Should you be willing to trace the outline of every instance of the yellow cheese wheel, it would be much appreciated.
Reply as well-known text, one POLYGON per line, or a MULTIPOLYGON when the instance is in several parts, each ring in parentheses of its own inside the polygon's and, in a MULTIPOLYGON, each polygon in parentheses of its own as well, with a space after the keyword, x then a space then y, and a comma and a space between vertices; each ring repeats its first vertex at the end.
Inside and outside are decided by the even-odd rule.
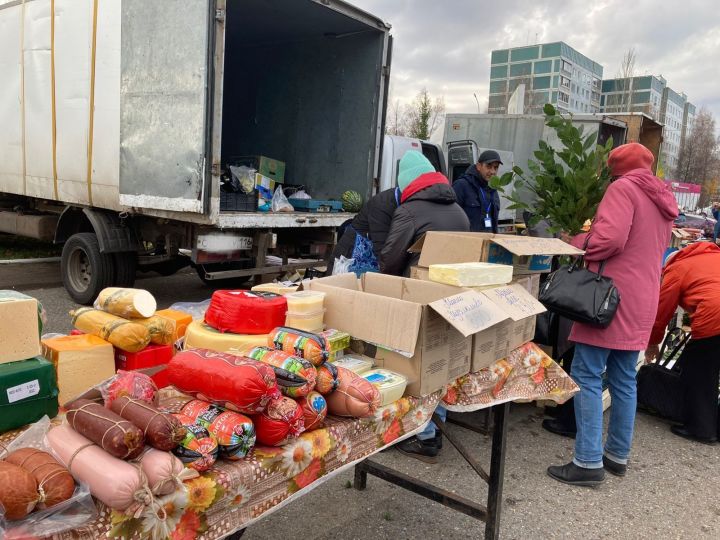
POLYGON ((185 335, 185 340, 184 349, 195 349, 199 348, 232 354, 241 354, 255 347, 266 346, 268 341, 268 334, 256 335, 250 335, 227 333, 222 333, 205 324, 200 320, 194 320, 187 328, 185 335))
POLYGON ((155 298, 146 290, 140 289, 109 287, 102 290, 99 294, 94 304, 94 308, 125 318, 147 318, 154 315, 157 307, 155 298))

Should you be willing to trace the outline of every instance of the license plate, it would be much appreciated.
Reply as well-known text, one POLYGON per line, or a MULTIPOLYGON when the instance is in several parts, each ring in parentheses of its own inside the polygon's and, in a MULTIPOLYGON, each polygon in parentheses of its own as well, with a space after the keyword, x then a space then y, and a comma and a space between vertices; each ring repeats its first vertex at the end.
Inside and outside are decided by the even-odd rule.
POLYGON ((253 244, 253 238, 249 237, 217 233, 206 234, 198 235, 196 247, 199 250, 207 252, 229 252, 239 250, 248 250, 252 248, 253 244))

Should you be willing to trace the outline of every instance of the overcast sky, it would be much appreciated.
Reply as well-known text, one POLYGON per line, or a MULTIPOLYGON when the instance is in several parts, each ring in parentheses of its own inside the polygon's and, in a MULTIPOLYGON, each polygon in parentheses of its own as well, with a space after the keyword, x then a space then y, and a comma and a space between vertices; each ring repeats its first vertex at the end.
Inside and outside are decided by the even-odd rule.
POLYGON ((720 124, 720 10, 715 0, 685 0, 681 2, 662 0, 502 0, 348 0, 353 4, 383 19, 392 25, 394 40, 391 87, 393 97, 409 102, 423 86, 433 95, 444 95, 447 112, 477 112, 477 105, 472 93, 477 93, 482 113, 487 111, 490 53, 494 49, 557 41, 564 41, 604 67, 604 79, 617 76, 624 52, 633 46, 636 52, 635 74, 663 75, 671 88, 678 92, 685 92, 692 104, 709 107, 720 124))

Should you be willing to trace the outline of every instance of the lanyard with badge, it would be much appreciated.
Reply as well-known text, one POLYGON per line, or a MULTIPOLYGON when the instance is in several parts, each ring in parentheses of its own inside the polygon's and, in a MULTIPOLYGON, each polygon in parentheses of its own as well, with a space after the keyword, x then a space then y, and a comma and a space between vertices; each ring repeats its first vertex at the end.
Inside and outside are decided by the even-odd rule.
POLYGON ((492 223, 491 214, 492 202, 486 203, 485 191, 480 186, 479 190, 482 200, 482 207, 485 208, 485 212, 484 227, 492 230, 492 223))

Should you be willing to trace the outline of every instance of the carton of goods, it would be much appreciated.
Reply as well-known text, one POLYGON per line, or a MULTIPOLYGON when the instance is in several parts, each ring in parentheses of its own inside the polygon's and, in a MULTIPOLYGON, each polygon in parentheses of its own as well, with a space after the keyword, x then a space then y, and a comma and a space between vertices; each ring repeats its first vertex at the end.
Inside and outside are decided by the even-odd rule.
POLYGON ((242 414, 224 410, 209 403, 199 400, 192 400, 183 406, 181 413, 193 419, 198 424, 204 427, 217 440, 220 457, 232 460, 237 460, 246 456, 255 444, 256 438, 254 425, 248 417, 242 414))
POLYGON ((270 365, 251 359, 207 350, 197 349, 177 353, 167 367, 169 380, 177 389, 194 397, 237 412, 252 414, 263 411, 271 399, 276 398, 280 394, 273 369, 270 365))
POLYGON ((38 492, 40 496, 36 509, 46 509, 71 498, 75 490, 75 483, 73 477, 65 467, 58 463, 56 459, 47 452, 34 448, 22 448, 12 452, 5 457, 5 461, 21 467, 34 476, 38 486, 38 492))
POLYGON ((329 359, 331 353, 330 346, 326 338, 321 334, 308 332, 293 328, 287 327, 278 327, 268 334, 267 344, 270 348, 274 348, 301 358, 307 359, 315 366, 319 366, 329 359))
POLYGON ((219 352, 235 354, 240 354, 254 347, 267 345, 268 339, 268 334, 253 335, 226 333, 221 333, 200 320, 196 320, 188 325, 185 337, 184 350, 197 349, 205 349, 219 352))
POLYGON ((278 384, 283 394, 294 398, 306 396, 315 388, 317 372, 314 366, 307 360, 293 356, 283 351, 262 347, 257 347, 247 352, 246 356, 273 366, 278 384))
POLYGON ((552 257, 556 255, 581 255, 582 251, 558 239, 484 233, 468 233, 431 231, 422 236, 408 251, 421 254, 417 267, 427 269, 434 264, 448 264, 472 262, 486 262, 513 266, 514 275, 550 272, 552 257))
POLYGON ((150 317, 141 319, 131 319, 132 322, 140 324, 146 327, 149 333, 151 343, 158 345, 172 345, 174 342, 174 332, 175 330, 173 321, 166 318, 155 315, 150 317))
POLYGON ((182 311, 170 309, 156 311, 156 315, 170 321, 173 326, 172 343, 176 343, 180 338, 184 337, 188 326, 193 320, 192 315, 189 314, 182 311))
POLYGON ((310 289, 325 292, 326 320, 329 326, 347 332, 361 342, 358 352, 374 359, 377 366, 402 374, 408 379, 407 394, 418 396, 428 395, 471 371, 472 335, 494 325, 507 318, 488 298, 475 291, 462 289, 447 285, 373 273, 367 273, 359 280, 352 273, 312 280, 305 285, 310 289))
POLYGON ((265 446, 278 446, 299 435, 304 431, 304 411, 300 404, 286 396, 281 396, 270 401, 265 411, 253 417, 258 443, 265 446))
POLYGON ((47 415, 51 418, 56 417, 58 410, 58 391, 54 365, 40 356, 32 359, 4 364, 0 364, 0 433, 34 422, 47 415))
POLYGON ((287 305, 286 297, 270 293, 241 290, 218 290, 213 293, 210 304, 205 314, 205 322, 212 327, 221 332, 229 332, 237 334, 266 334, 276 327, 284 324, 287 305))
POLYGON ((30 297, 14 291, 0 290, 0 363, 13 362, 35 357, 40 353, 40 341, 41 323, 39 317, 39 305, 36 299, 30 297))
POLYGON ((312 392, 305 397, 296 399, 296 400, 303 410, 305 431, 311 431, 321 426, 327 414, 327 403, 324 397, 317 392, 312 392))
POLYGON ((154 315, 157 307, 156 300, 148 291, 140 289, 110 287, 102 290, 95 301, 93 307, 100 310, 125 318, 147 318, 154 315))
POLYGON ((76 328, 88 334, 92 334, 109 342, 116 347, 129 352, 137 352, 147 346, 150 342, 150 333, 146 327, 123 318, 97 309, 86 307, 71 311, 72 323, 76 328))
POLYGON ((331 362, 335 365, 347 369, 359 375, 362 375, 369 371, 374 367, 374 363, 373 359, 357 354, 347 354, 331 362))
POLYGON ((251 288, 251 291, 256 292, 268 292, 281 295, 285 295, 296 292, 300 286, 293 285, 291 286, 287 285, 283 285, 279 283, 268 283, 266 284, 256 285, 251 288))
POLYGON ((432 264, 429 268, 429 279, 435 282, 462 287, 477 287, 499 285, 503 285, 508 283, 512 280, 513 274, 513 266, 490 263, 478 262, 468 262, 466 263, 442 264, 432 264))
POLYGON ((118 349, 114 349, 115 353, 115 370, 135 370, 148 368, 166 364, 172 359, 174 348, 170 345, 159 345, 151 344, 137 353, 131 353, 118 349))
POLYGON ((326 340, 327 347, 330 353, 328 359, 328 360, 332 361, 342 356, 343 351, 350 347, 351 339, 350 334, 334 329, 328 329, 320 333, 320 336, 326 340))
POLYGON ((374 369, 362 374, 363 378, 372 384, 377 388, 380 395, 380 407, 388 405, 403 397, 407 383, 407 378, 397 373, 382 369, 374 369))
POLYGON ((114 349, 110 343, 100 338, 90 334, 63 336, 42 340, 43 353, 46 359, 52 362, 55 367, 59 392, 58 403, 65 404, 79 396, 88 389, 100 383, 113 376, 115 371, 114 349))
POLYGON ((381 398, 378 389, 368 381, 360 376, 341 367, 337 367, 339 383, 337 389, 332 392, 325 397, 328 405, 328 410, 332 415, 360 418, 372 416, 380 405, 381 398))
POLYGON ((170 451, 180 444, 186 435, 186 429, 170 414, 159 411, 153 404, 124 395, 113 400, 110 409, 119 416, 129 421, 142 430, 146 441, 152 447, 162 451, 170 451))
POLYGON ((230 160, 235 164, 244 165, 257 171, 257 172, 278 182, 283 184, 286 167, 285 162, 269 157, 260 155, 254 156, 243 156, 230 160))

